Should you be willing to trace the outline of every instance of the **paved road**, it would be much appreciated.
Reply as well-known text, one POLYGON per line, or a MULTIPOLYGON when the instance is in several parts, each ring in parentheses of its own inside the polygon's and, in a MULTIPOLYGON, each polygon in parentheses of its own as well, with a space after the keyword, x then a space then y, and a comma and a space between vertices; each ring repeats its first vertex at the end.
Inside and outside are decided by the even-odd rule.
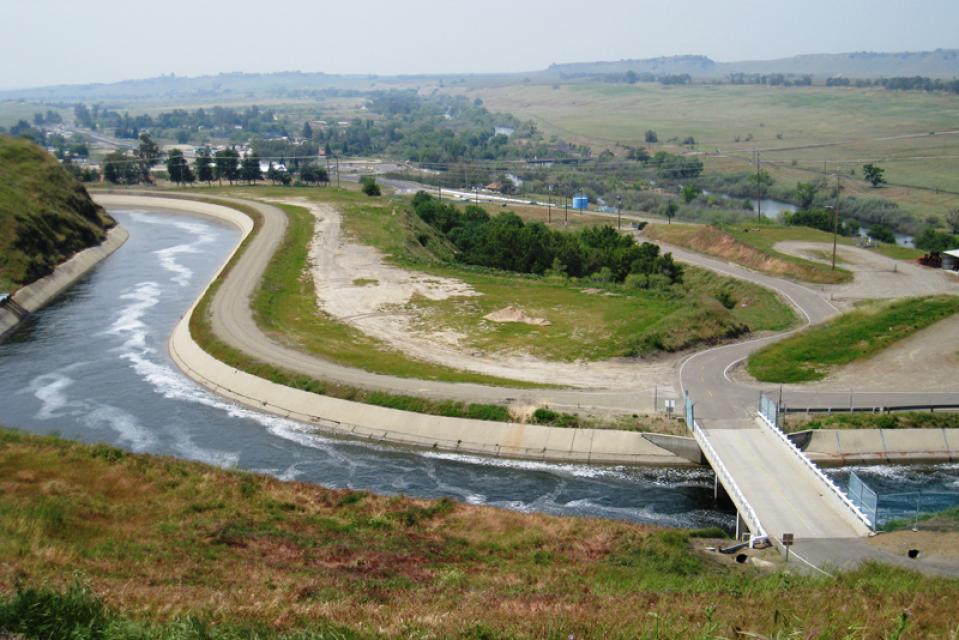
MULTIPOLYGON (((476 402, 546 404, 560 409, 626 412, 653 408, 652 393, 578 389, 538 390, 508 388, 466 383, 451 383, 382 375, 336 364, 281 344, 263 332, 256 324, 249 303, 270 259, 283 239, 287 222, 285 214, 276 207, 261 202, 234 200, 255 207, 263 217, 263 225, 242 257, 224 280, 212 303, 213 329, 224 341, 258 359, 320 379, 337 381, 356 387, 443 399, 454 399, 476 402)), ((684 363, 676 380, 680 389, 689 389, 697 404, 698 418, 747 417, 756 405, 757 390, 730 381, 723 375, 728 366, 777 336, 730 345, 697 354, 684 363)), ((735 277, 760 283, 780 292, 813 322, 821 322, 838 312, 817 293, 798 284, 767 276, 673 247, 666 247, 680 260, 735 277)), ((809 394, 808 402, 840 405, 848 400, 848 394, 821 394, 809 394)), ((914 394, 905 394, 909 401, 921 400, 914 394)), ((948 394, 958 403, 959 394, 948 394)), ((660 390, 660 398, 668 394, 660 390)))

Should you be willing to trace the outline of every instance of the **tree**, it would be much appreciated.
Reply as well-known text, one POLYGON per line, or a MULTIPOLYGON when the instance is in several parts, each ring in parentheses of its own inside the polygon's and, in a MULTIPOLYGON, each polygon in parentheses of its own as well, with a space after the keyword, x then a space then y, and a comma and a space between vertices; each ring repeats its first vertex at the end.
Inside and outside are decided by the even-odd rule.
POLYGON ((694 200, 700 195, 700 190, 691 184, 686 184, 681 191, 681 197, 685 204, 689 204, 694 200))
POLYGON ((663 209, 663 214, 667 219, 668 224, 671 224, 671 219, 675 216, 679 209, 679 207, 675 201, 670 200, 663 209))
POLYGON ((373 197, 381 195, 381 190, 374 177, 370 176, 363 176, 360 181, 362 192, 368 196, 373 197))
POLYGON ((647 130, 645 133, 645 142, 648 144, 654 144, 658 142, 658 137, 656 132, 652 130, 647 130))
POLYGON ((808 210, 812 208, 819 190, 819 184, 814 182, 806 183, 799 182, 796 186, 796 191, 795 193, 798 204, 800 210, 808 210))
POLYGON ((915 238, 915 247, 921 250, 931 252, 941 252, 953 249, 957 246, 956 238, 950 234, 940 232, 930 228, 925 230, 915 238))
POLYGON ((301 137, 306 140, 312 140, 314 133, 309 121, 305 121, 302 130, 301 137))
POLYGON ((881 184, 885 184, 884 173, 885 170, 871 163, 863 165, 863 176, 865 180, 871 184, 873 188, 879 187, 881 184))
POLYGON ((121 152, 114 152, 105 157, 104 163, 104 176, 107 181, 113 184, 138 184, 142 179, 142 172, 137 160, 121 152))
POLYGON ((959 209, 953 209, 946 213, 945 217, 945 221, 948 227, 953 234, 959 234, 959 209))
POLYGON ((239 159, 239 154, 234 148, 215 152, 214 159, 215 165, 214 174, 221 185, 224 178, 228 180, 231 185, 239 178, 239 169, 238 165, 239 159))
POLYGON ((195 177, 182 151, 178 149, 174 149, 169 154, 166 165, 170 180, 177 184, 190 184, 195 181, 195 177))
POLYGON ((196 179, 201 182, 205 182, 211 184, 215 177, 214 164, 207 148, 201 148, 197 153, 195 164, 195 171, 196 179))
POLYGON ((312 163, 309 163, 302 166, 300 170, 300 176, 303 181, 309 184, 316 184, 321 182, 328 183, 329 179, 328 173, 325 168, 320 167, 312 163))
POLYGON ((896 240, 894 233, 890 228, 882 224, 876 224, 869 228, 868 233, 869 237, 877 241, 889 244, 894 244, 896 240))
POLYGON ((140 143, 136 151, 136 157, 138 157, 142 180, 146 182, 152 182, 150 175, 150 171, 160 160, 162 153, 156 143, 152 140, 148 134, 144 133, 139 136, 140 143))
POLYGON ((243 158, 242 161, 240 171, 240 177, 249 184, 254 184, 263 177, 260 168, 260 162, 259 157, 255 154, 250 154, 243 158))

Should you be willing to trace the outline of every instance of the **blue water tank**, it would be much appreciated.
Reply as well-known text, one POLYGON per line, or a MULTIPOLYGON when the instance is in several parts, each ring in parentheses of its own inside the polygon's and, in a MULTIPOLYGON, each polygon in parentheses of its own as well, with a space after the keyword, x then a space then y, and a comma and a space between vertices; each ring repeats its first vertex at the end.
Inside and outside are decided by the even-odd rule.
POLYGON ((577 210, 584 211, 588 209, 589 204, 589 200, 588 196, 573 196, 573 208, 577 210))

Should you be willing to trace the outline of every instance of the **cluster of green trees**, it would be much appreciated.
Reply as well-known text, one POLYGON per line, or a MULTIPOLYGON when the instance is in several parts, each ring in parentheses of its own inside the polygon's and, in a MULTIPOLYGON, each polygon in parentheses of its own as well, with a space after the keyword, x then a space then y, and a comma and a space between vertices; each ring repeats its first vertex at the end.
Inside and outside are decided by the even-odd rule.
POLYGON ((174 138, 180 143, 184 144, 195 138, 202 131, 204 135, 240 141, 248 139, 251 135, 272 136, 290 136, 289 123, 284 119, 279 118, 275 111, 254 106, 242 109, 216 106, 209 109, 200 108, 193 110, 177 109, 154 116, 146 114, 131 116, 127 113, 122 114, 99 104, 88 106, 81 103, 74 106, 74 117, 77 125, 93 130, 98 129, 112 131, 115 137, 137 139, 144 130, 149 130, 154 136, 174 138))
POLYGON ((780 86, 790 87, 795 86, 812 86, 813 82, 813 76, 808 74, 791 74, 775 73, 771 74, 749 73, 733 73, 728 76, 729 83, 733 85, 757 85, 780 86))
POLYGON ((826 82, 826 87, 844 87, 853 86, 861 88, 865 87, 880 86, 889 90, 937 92, 959 93, 959 79, 946 80, 930 78, 923 76, 913 76, 909 77, 898 77, 871 79, 852 79, 845 77, 828 78, 826 82))
MULTIPOLYGON (((253 184, 265 179, 279 185, 290 185, 297 174, 303 183, 310 184, 329 183, 329 175, 325 168, 312 163, 302 163, 297 170, 281 170, 271 161, 266 172, 262 171, 260 157, 254 153, 242 157, 234 147, 213 152, 208 148, 200 148, 192 166, 181 150, 173 149, 166 157, 166 170, 170 180, 180 185, 198 182, 212 183, 216 181, 221 183, 225 180, 231 184, 238 182, 253 184)), ((108 155, 104 164, 104 176, 107 181, 116 184, 135 184, 152 182, 151 170, 163 159, 163 154, 148 134, 141 134, 139 146, 132 156, 118 151, 108 155)))
POLYGON ((480 206, 469 205, 462 209, 450 204, 446 204, 424 192, 418 192, 413 200, 414 211, 425 222, 445 235, 457 247, 459 259, 465 263, 507 271, 542 275, 548 272, 573 277, 588 277, 611 282, 627 282, 638 288, 666 287, 682 281, 682 267, 673 260, 671 254, 660 255, 659 247, 649 243, 637 244, 634 239, 608 226, 589 227, 577 232, 554 231, 540 222, 526 223, 514 213, 505 212, 492 217, 480 206))
MULTIPOLYGON (((835 222, 833 211, 820 208, 805 208, 792 213, 784 212, 782 216, 783 223, 788 225, 809 227, 829 232, 833 231, 835 222)), ((842 218, 838 224, 838 231, 840 235, 851 237, 858 235, 861 227, 857 221, 849 218, 842 218)))

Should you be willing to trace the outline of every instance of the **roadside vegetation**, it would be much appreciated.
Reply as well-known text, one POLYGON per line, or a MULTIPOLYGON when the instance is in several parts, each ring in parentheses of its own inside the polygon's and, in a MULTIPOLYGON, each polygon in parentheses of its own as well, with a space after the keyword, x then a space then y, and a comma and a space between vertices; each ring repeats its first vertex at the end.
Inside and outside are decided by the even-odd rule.
POLYGON ((459 504, 448 499, 428 501, 322 488, 172 459, 132 454, 104 445, 86 445, 0 429, 0 635, 48 640, 207 639, 225 640, 263 638, 329 639, 421 637, 466 638, 707 638, 736 636, 879 638, 907 632, 926 637, 956 637, 955 618, 949 604, 959 597, 959 582, 872 564, 833 579, 786 574, 778 569, 736 565, 727 558, 697 550, 721 541, 724 532, 669 530, 609 520, 554 517, 459 504))
POLYGON ((816 242, 832 242, 831 234, 805 227, 790 227, 769 224, 715 225, 669 225, 655 224, 647 226, 645 233, 649 238, 682 247, 729 261, 771 275, 820 284, 833 284, 852 280, 852 273, 840 268, 833 272, 828 265, 779 252, 774 249, 776 243, 789 240, 816 242))
POLYGON ((897 342, 939 321, 959 312, 959 297, 942 295, 869 304, 821 325, 817 325, 756 352, 748 359, 748 371, 756 379, 763 382, 791 383, 821 380, 826 377, 832 368, 870 357, 897 342))
MULTIPOLYGON (((919 528, 925 531, 948 532, 959 532, 959 507, 953 507, 939 512, 929 513, 920 513, 918 519, 919 528)), ((917 519, 915 517, 891 520, 882 525, 882 530, 887 532, 909 530, 917 525, 917 519)))
POLYGON ((791 432, 810 429, 815 430, 822 429, 839 430, 878 429, 959 429, 959 412, 913 412, 891 413, 864 413, 842 413, 805 415, 801 414, 787 414, 785 421, 787 430, 791 432))
POLYGON ((78 252, 102 242, 106 236, 106 230, 115 225, 114 221, 92 201, 82 185, 43 149, 28 140, 0 135, 0 292, 8 292, 50 274, 55 267, 78 252))

